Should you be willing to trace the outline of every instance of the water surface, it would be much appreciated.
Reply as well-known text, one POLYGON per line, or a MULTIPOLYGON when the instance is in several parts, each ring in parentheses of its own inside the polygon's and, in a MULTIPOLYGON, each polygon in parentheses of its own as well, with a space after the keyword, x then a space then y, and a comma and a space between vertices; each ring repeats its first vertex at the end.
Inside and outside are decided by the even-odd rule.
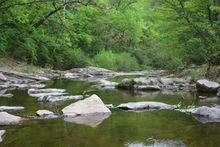
MULTIPOLYGON (((9 126, 1 126, 0 129, 4 129, 7 131, 3 141, 0 146, 17 147, 50 146, 99 147, 117 147, 130 146, 134 147, 139 146, 178 146, 201 147, 216 147, 220 146, 220 123, 214 123, 202 124, 189 115, 169 110, 149 111, 136 113, 116 109, 112 109, 112 115, 106 119, 96 127, 68 122, 62 118, 41 120, 34 119, 28 120, 19 125, 9 126)), ((195 105, 210 105, 214 103, 212 102, 200 103, 197 98, 196 94, 190 93, 179 95, 165 95, 158 92, 138 93, 129 91, 109 90, 100 90, 93 87, 93 83, 79 81, 63 80, 56 80, 47 82, 47 87, 60 88, 66 89, 68 93, 73 95, 85 93, 88 94, 97 94, 102 99, 105 104, 110 104, 117 105, 124 102, 147 101, 155 101, 164 102, 170 104, 177 104, 181 102, 182 106, 195 105)), ((47 109, 61 114, 61 109, 75 101, 68 101, 57 104, 52 104, 38 103, 36 98, 28 96, 27 90, 15 90, 10 92, 14 94, 14 98, 0 98, 0 105, 23 106, 25 107, 25 111, 12 113, 14 114, 26 117, 29 116, 34 116, 36 111, 40 109, 47 109)), ((219 102, 214 102, 215 103, 219 104, 219 102)))

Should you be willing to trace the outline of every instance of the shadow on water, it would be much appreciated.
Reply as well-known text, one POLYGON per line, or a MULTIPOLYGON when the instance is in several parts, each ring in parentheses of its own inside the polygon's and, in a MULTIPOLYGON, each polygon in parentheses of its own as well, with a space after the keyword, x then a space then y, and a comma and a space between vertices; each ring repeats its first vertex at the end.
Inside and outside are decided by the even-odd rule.
MULTIPOLYGON (((91 126, 80 124, 81 120, 65 121, 65 118, 38 120, 28 120, 19 125, 11 126, 1 126, 0 129, 4 129, 7 131, 3 141, 0 146, 9 146, 14 147, 20 146, 24 147, 35 146, 69 146, 104 147, 115 147, 126 146, 130 147, 149 146, 188 146, 193 147, 197 146, 202 147, 212 147, 220 146, 219 135, 220 137, 220 124, 214 123, 202 124, 189 115, 169 110, 149 111, 136 113, 116 109, 112 109, 112 115, 103 119, 99 123, 99 117, 95 122, 99 126, 91 126)), ((63 80, 55 80, 47 82, 47 87, 60 88, 66 89, 68 93, 74 95, 81 94, 85 91, 96 90, 92 92, 88 92, 88 94, 95 93, 107 104, 112 104, 115 106, 121 103, 139 101, 158 101, 170 104, 177 104, 181 101, 185 106, 190 105, 200 105, 195 94, 187 93, 183 95, 165 95, 161 93, 151 93, 147 92, 143 93, 139 93, 127 91, 111 90, 99 90, 91 87, 91 83, 79 81, 63 80)), ((61 109, 74 101, 70 100, 59 104, 50 104, 38 103, 36 98, 28 96, 27 91, 25 90, 16 90, 10 92, 14 94, 14 98, 0 98, 0 105, 6 105, 25 106, 25 111, 13 113, 22 116, 26 116, 35 115, 36 110, 41 109, 47 109, 61 114, 61 109)))

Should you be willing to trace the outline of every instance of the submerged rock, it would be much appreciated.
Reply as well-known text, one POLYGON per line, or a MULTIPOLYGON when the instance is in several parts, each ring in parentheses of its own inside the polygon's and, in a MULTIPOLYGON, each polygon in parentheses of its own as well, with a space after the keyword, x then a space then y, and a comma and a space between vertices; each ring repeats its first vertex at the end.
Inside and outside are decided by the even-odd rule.
POLYGON ((161 90, 160 86, 156 85, 134 85, 134 89, 136 90, 149 91, 157 91, 161 90))
POLYGON ((148 101, 144 102, 134 102, 124 103, 117 106, 117 108, 128 110, 150 110, 165 109, 174 109, 175 107, 171 105, 166 104, 161 102, 153 102, 148 101))
POLYGON ((38 101, 41 102, 57 102, 69 100, 78 100, 83 98, 83 96, 81 95, 67 96, 53 96, 49 95, 51 96, 42 96, 38 98, 38 101))
POLYGON ((218 90, 217 97, 220 97, 220 87, 218 90))
POLYGON ((126 147, 183 147, 187 146, 181 141, 171 140, 160 140, 152 139, 154 140, 150 141, 150 143, 146 142, 148 143, 140 142, 129 143, 125 144, 126 147))
POLYGON ((200 106, 202 107, 187 109, 182 109, 178 110, 178 111, 186 113, 190 113, 191 114, 199 121, 203 123, 214 122, 220 122, 220 106, 210 107, 204 106, 200 106))
POLYGON ((105 80, 106 79, 102 79, 98 82, 100 83, 100 88, 105 89, 114 89, 118 84, 118 83, 105 80))
POLYGON ((114 105, 112 104, 106 104, 105 106, 110 109, 110 108, 114 108, 114 105))
POLYGON ((73 123, 86 125, 91 127, 95 127, 99 125, 100 124, 111 115, 111 113, 107 113, 101 114, 103 113, 99 113, 97 114, 82 115, 75 117, 64 117, 64 119, 65 121, 73 123))
POLYGON ((63 92, 65 92, 65 89, 57 89, 53 88, 50 88, 46 89, 29 89, 28 92, 29 95, 35 97, 50 96, 57 96, 63 95, 67 94, 63 92))
POLYGON ((13 94, 2 94, 4 95, 0 95, 0 97, 10 98, 13 97, 13 94))
POLYGON ((5 135, 6 131, 7 130, 0 130, 0 144, 3 140, 3 136, 5 135))
POLYGON ((203 92, 217 92, 217 90, 220 86, 218 83, 210 81, 206 79, 200 79, 202 80, 198 80, 196 83, 197 90, 203 92))
POLYGON ((20 123, 23 119, 21 117, 10 114, 6 112, 0 112, 0 125, 12 125, 20 123))
POLYGON ((96 95, 95 95, 90 96, 90 97, 83 100, 78 101, 68 106, 63 109, 62 110, 63 114, 66 116, 74 117, 78 115, 84 115, 99 114, 111 113, 111 112, 105 105, 100 98, 96 95))
POLYGON ((52 112, 48 110, 38 110, 36 113, 37 116, 45 118, 56 118, 59 117, 52 112))
POLYGON ((0 111, 17 111, 24 110, 24 107, 20 106, 0 106, 0 111))

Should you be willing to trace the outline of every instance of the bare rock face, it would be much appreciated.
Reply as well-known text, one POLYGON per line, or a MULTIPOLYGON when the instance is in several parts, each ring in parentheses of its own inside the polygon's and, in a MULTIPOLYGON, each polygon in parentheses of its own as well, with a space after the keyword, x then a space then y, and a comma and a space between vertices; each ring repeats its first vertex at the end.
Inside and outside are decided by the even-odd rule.
POLYGON ((79 115, 83 115, 100 114, 111 113, 111 112, 105 105, 100 98, 96 95, 95 95, 90 96, 90 97, 83 100, 78 101, 68 106, 63 109, 62 110, 62 111, 65 117, 66 116, 75 117, 79 115))
POLYGON ((0 125, 12 125, 20 123, 23 119, 21 117, 10 114, 6 112, 0 112, 0 125))
POLYGON ((217 92, 217 90, 220 86, 218 83, 210 81, 206 79, 200 79, 202 80, 198 80, 196 83, 197 90, 203 92, 217 92))
POLYGON ((161 102, 153 102, 148 101, 144 102, 134 102, 124 103, 117 106, 117 108, 128 110, 151 110, 166 109, 174 109, 175 107, 171 105, 166 104, 161 102))

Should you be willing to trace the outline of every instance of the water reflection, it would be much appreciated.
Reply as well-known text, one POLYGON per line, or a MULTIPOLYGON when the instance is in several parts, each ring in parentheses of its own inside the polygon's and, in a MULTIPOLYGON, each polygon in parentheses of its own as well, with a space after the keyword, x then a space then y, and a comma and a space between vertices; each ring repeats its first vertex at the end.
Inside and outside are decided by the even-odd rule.
POLYGON ((103 114, 98 114, 86 115, 74 117, 64 117, 64 120, 68 122, 79 124, 83 124, 91 127, 96 127, 100 124, 112 114, 110 113, 107 113, 103 114))

